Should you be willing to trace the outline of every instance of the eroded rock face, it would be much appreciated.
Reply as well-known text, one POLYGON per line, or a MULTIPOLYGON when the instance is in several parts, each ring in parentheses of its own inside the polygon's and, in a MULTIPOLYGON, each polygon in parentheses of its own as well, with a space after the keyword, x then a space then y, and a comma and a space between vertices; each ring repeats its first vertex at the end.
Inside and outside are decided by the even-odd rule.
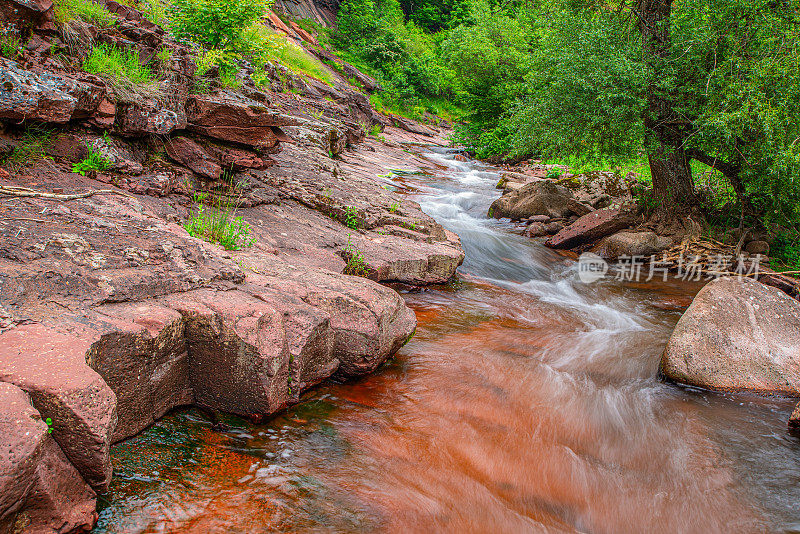
POLYGON ((717 390, 745 390, 760 393, 778 393, 800 397, 800 303, 774 288, 745 278, 724 277, 711 282, 702 289, 677 324, 662 355, 660 368, 664 376, 677 382, 717 390))
POLYGON ((95 495, 64 455, 59 447, 47 431, 47 426, 25 392, 10 384, 0 382, 0 532, 70 532, 89 531, 96 521, 95 495))
POLYGON ((112 470, 109 454, 111 437, 117 422, 116 409, 116 397, 100 376, 86 364, 86 355, 94 341, 90 336, 66 335, 40 324, 19 325, 0 335, 0 381, 13 384, 28 393, 41 416, 53 419, 52 435, 71 462, 91 486, 101 492, 108 488, 112 470))
POLYGON ((518 189, 512 190, 493 202, 490 208, 490 216, 497 218, 509 218, 513 220, 526 219, 535 215, 544 215, 554 218, 562 218, 574 215, 582 216, 592 211, 592 208, 578 202, 569 190, 550 181, 541 180, 526 184, 518 189))
POLYGON ((240 94, 224 91, 216 95, 194 95, 187 101, 186 110, 190 130, 218 139, 258 147, 268 148, 276 145, 283 135, 279 128, 281 126, 295 125, 296 121, 290 117, 269 108, 240 94))
POLYGON ((0 57, 0 118, 9 119, 16 121, 33 120, 55 123, 66 123, 73 119, 86 118, 92 115, 106 96, 105 87, 46 72, 34 72, 22 69, 16 62, 0 57))

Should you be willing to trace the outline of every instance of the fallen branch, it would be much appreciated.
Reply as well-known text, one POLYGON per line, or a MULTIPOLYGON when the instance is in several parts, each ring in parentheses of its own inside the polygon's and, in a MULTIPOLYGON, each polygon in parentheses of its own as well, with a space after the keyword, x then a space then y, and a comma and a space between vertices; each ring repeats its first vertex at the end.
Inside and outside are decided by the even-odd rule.
POLYGON ((28 188, 11 186, 0 186, 0 194, 17 197, 32 197, 56 200, 61 201, 66 201, 80 199, 90 197, 96 194, 116 194, 136 198, 131 195, 123 192, 108 189, 102 190, 93 190, 81 193, 65 194, 52 193, 33 190, 28 188))
POLYGON ((14 220, 23 221, 27 221, 41 223, 46 223, 47 221, 40 219, 31 218, 17 217, 5 217, 7 218, 2 218, 2 220, 7 221, 14 220))

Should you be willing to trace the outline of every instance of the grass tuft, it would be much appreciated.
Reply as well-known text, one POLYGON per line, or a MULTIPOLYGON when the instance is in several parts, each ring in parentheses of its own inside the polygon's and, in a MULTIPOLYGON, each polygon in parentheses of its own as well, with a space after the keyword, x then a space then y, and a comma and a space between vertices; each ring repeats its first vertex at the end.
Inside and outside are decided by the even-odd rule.
POLYGON ((243 248, 252 246, 255 242, 251 227, 241 217, 236 215, 239 204, 240 196, 234 200, 228 197, 219 197, 214 201, 209 201, 209 194, 204 192, 194 194, 194 200, 198 205, 197 209, 191 212, 189 220, 184 224, 184 228, 192 236, 220 245, 227 250, 239 250, 243 248))
POLYGON ((115 94, 122 102, 136 102, 144 98, 157 98, 161 93, 161 87, 155 80, 150 68, 146 65, 141 65, 138 53, 121 49, 115 46, 104 44, 100 44, 93 47, 83 63, 83 69, 87 72, 103 77, 111 82, 115 94))
POLYGON ((74 173, 77 173, 85 176, 88 171, 105 171, 111 168, 112 162, 98 151, 95 150, 90 143, 87 143, 88 156, 80 162, 74 164, 72 169, 74 173))
POLYGON ((91 24, 102 27, 106 27, 114 25, 116 21, 115 17, 102 5, 91 0, 56 0, 54 3, 54 14, 56 22, 61 26, 75 19, 79 19, 91 24))

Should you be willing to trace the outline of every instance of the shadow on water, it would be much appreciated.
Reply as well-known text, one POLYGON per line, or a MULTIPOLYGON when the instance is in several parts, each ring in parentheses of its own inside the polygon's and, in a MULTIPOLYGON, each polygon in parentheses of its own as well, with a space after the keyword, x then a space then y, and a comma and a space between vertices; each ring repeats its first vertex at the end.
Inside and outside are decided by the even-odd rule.
POLYGON ((786 434, 784 425, 792 405, 789 401, 714 394, 668 385, 656 380, 658 361, 669 332, 697 288, 674 281, 656 284, 624 284, 610 279, 587 285, 575 281, 573 264, 531 240, 509 232, 508 225, 485 218, 499 176, 489 167, 454 161, 445 150, 426 156, 450 170, 437 177, 419 177, 415 196, 425 211, 461 237, 467 255, 460 280, 445 287, 403 294, 420 321, 417 336, 377 374, 352 383, 327 385, 309 393, 301 404, 261 426, 230 418, 231 431, 218 432, 195 410, 176 411, 140 435, 114 448, 115 480, 102 508, 98 532, 575 532, 800 532, 800 443, 786 434))

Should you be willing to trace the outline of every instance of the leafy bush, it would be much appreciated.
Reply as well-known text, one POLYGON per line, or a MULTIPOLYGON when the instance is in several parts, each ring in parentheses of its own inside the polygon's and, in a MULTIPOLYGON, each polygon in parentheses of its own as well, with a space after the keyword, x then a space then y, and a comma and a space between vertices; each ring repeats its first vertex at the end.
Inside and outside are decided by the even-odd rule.
POLYGON ((208 197, 207 193, 199 193, 194 196, 195 202, 199 204, 196 210, 191 212, 189 220, 183 225, 190 235, 213 243, 217 243, 227 250, 239 250, 253 245, 256 241, 252 236, 252 230, 248 223, 243 220, 241 216, 236 216, 237 202, 233 201, 219 200, 211 205, 207 205, 208 197))
POLYGON ((54 3, 54 16, 57 23, 64 24, 73 20, 79 19, 97 26, 106 27, 116 24, 116 19, 104 6, 91 0, 56 0, 54 3))
POLYGON ((86 143, 89 155, 80 162, 73 165, 72 171, 85 176, 87 171, 103 171, 108 170, 111 166, 111 161, 107 159, 104 155, 94 149, 90 143, 86 143))
POLYGON ((121 101, 135 101, 142 97, 154 97, 160 94, 160 87, 155 82, 152 72, 148 66, 140 64, 139 55, 135 52, 121 49, 112 45, 100 44, 93 47, 83 63, 83 69, 87 72, 100 76, 110 81, 114 92, 121 101))
POLYGON ((176 37, 193 41, 211 48, 222 48, 232 46, 238 43, 243 32, 252 25, 263 17, 271 6, 271 0, 173 0, 170 10, 171 26, 172 31, 176 37))

